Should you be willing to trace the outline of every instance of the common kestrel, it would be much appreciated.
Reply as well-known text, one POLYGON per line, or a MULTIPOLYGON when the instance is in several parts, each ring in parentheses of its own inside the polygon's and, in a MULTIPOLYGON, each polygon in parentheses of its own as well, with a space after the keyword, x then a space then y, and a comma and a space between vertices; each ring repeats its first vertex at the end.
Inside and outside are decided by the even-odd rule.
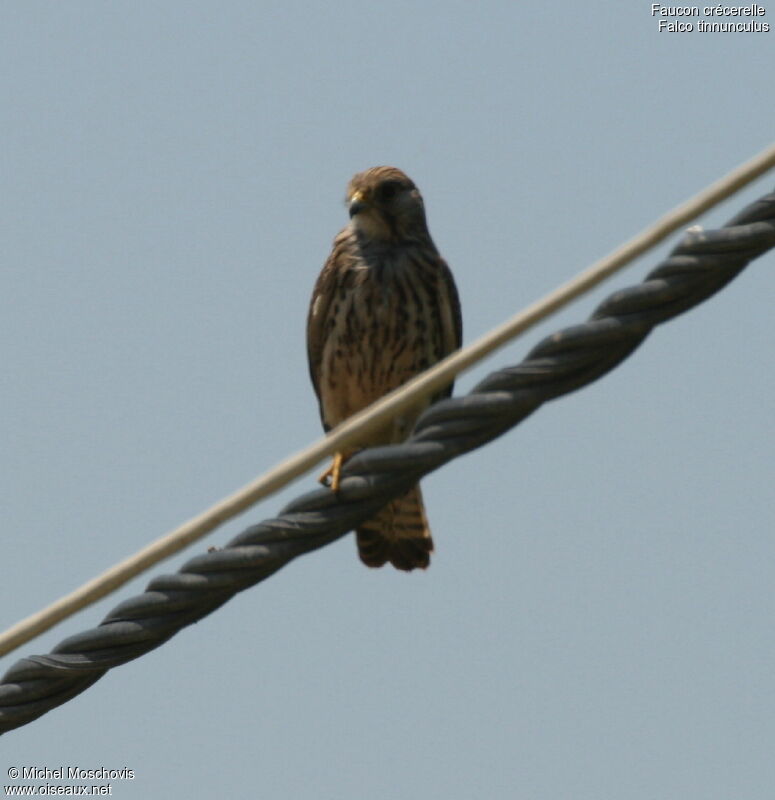
MULTIPOLYGON (((462 336, 461 307, 452 274, 433 243, 427 227, 423 200, 413 181, 396 167, 380 166, 355 175, 346 188, 350 222, 335 238, 331 253, 315 285, 308 316, 307 339, 310 374, 318 398, 323 427, 327 431, 460 347, 462 336)), ((402 571, 428 567, 433 545, 419 486, 415 486, 356 529, 356 537, 360 558, 367 566, 378 567, 389 562, 402 571)), ((408 437, 419 414, 434 400, 452 393, 451 384, 433 398, 428 399, 357 444, 364 447, 400 442, 408 437)), ((341 465, 354 451, 336 453, 333 464, 321 480, 330 477, 332 490, 338 490, 341 465)))

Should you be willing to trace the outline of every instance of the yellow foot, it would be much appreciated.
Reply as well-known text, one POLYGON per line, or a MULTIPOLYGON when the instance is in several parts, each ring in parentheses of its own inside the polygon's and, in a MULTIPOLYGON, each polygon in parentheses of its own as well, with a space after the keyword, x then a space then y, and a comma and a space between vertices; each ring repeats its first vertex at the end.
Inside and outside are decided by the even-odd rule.
POLYGON ((322 473, 318 478, 319 482, 325 485, 329 485, 333 492, 337 492, 339 489, 341 468, 344 462, 344 454, 337 451, 334 455, 331 466, 322 473), (330 477, 330 484, 327 483, 330 477))

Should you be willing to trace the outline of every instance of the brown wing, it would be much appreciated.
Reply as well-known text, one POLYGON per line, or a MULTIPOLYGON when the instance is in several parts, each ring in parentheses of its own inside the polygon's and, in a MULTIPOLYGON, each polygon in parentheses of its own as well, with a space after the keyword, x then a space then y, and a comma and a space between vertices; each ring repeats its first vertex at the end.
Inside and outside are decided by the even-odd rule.
MULTIPOLYGON (((331 252, 315 284, 307 315, 307 359, 309 363, 309 374, 320 404, 320 373, 328 329, 329 311, 337 290, 341 270, 349 261, 348 251, 350 234, 346 227, 336 236, 331 252)), ((323 429, 327 431, 331 429, 323 418, 323 407, 320 405, 320 418, 323 423, 323 429)))
MULTIPOLYGON (((440 305, 443 311, 442 316, 442 340, 445 357, 462 346, 462 310, 456 285, 451 271, 445 261, 439 258, 440 282, 440 305)), ((434 398, 435 399, 446 396, 451 396, 454 385, 454 381, 434 398)))
POLYGON ((320 274, 315 285, 309 307, 307 322, 307 352, 310 375, 316 394, 320 399, 320 391, 319 380, 322 356, 325 341, 327 313, 330 305, 331 295, 335 287, 335 274, 329 259, 320 274))

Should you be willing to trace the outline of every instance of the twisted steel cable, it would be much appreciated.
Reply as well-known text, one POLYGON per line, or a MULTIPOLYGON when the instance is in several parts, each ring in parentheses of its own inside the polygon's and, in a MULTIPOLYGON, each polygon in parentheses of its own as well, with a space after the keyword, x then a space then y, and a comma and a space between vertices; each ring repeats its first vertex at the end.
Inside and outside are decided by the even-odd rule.
POLYGON ((489 442, 531 414, 543 403, 588 384, 615 367, 640 345, 653 328, 709 298, 739 274, 751 260, 775 246, 775 191, 750 205, 718 231, 689 230, 671 254, 638 285, 612 293, 585 323, 563 329, 540 342, 520 364, 493 372, 466 395, 437 402, 423 414, 407 443, 365 450, 347 462, 339 494, 320 488, 293 501, 276 517, 247 528, 223 548, 189 559, 177 573, 153 578, 144 593, 115 606, 99 626, 64 639, 49 655, 23 657, 8 670, 0 683, 0 733, 20 727, 84 691, 111 668, 141 656, 228 601, 232 596, 273 574, 292 559, 338 539, 428 473, 457 456, 489 442))

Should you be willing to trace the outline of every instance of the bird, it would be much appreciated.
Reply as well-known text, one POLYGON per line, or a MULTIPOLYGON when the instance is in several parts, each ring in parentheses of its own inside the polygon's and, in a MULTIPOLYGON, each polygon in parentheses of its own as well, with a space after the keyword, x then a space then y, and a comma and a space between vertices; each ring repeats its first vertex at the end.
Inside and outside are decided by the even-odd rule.
MULTIPOLYGON (((462 346, 462 318, 460 301, 453 275, 437 249, 428 230, 423 198, 413 181, 396 166, 376 166, 354 175, 347 186, 346 201, 350 220, 333 241, 332 250, 314 286, 307 319, 307 350, 311 380, 318 399, 323 429, 328 431, 462 346)), ((418 484, 391 502, 355 530, 359 559, 369 567, 380 567, 389 562, 399 570, 427 569, 434 546, 418 484)), ((452 382, 433 397, 424 400, 349 449, 335 454, 331 465, 319 480, 338 492, 342 465, 359 449, 405 441, 422 411, 435 400, 452 394, 452 382)))

